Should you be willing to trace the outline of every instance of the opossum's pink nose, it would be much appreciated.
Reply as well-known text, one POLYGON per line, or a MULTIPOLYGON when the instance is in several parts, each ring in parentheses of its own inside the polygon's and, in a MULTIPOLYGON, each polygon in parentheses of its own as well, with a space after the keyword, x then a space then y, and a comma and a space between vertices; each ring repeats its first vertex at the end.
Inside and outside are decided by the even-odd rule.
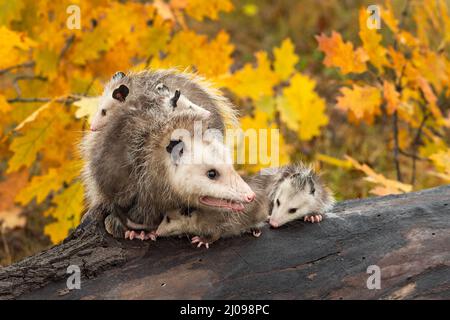
POLYGON ((274 228, 278 228, 279 226, 280 225, 276 222, 272 220, 269 220, 269 222, 270 226, 274 228))
POLYGON ((97 128, 92 126, 90 128, 91 131, 97 131, 97 128))
POLYGON ((256 194, 252 192, 253 193, 248 194, 245 196, 245 200, 248 202, 252 202, 256 197, 256 194))

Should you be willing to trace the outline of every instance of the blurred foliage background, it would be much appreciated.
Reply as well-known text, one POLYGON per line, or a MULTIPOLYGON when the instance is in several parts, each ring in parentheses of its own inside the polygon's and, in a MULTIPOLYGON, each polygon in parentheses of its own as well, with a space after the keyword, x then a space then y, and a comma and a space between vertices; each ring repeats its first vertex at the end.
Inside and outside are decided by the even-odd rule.
MULTIPOLYGON (((173 67, 198 73, 209 80, 235 103, 239 111, 243 128, 279 128, 282 135, 280 142, 282 163, 304 160, 315 164, 340 200, 405 192, 441 185, 450 182, 449 117, 449 96, 450 66, 449 55, 450 27, 450 1, 400 0, 393 1, 331 0, 320 1, 306 0, 224 0, 86 1, 0 0, 0 246, 0 265, 6 265, 60 241, 77 225, 84 211, 83 187, 78 177, 82 164, 77 145, 87 128, 103 85, 117 71, 173 67), (373 12, 366 7, 377 4, 381 20, 379 29, 367 28, 373 21, 373 12), (73 29, 78 20, 80 28, 73 29)), ((255 172, 261 165, 239 167, 242 172, 255 172)))

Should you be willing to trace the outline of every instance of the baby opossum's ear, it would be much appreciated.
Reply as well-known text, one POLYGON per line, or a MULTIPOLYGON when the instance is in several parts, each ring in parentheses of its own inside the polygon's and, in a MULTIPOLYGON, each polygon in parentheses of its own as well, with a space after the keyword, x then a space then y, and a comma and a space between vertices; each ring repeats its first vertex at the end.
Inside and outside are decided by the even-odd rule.
POLYGON ((170 103, 173 108, 176 108, 177 107, 177 103, 179 99, 181 94, 180 90, 176 90, 173 97, 170 99, 170 103))
POLYGON ((129 93, 129 91, 128 87, 124 85, 120 85, 119 88, 115 89, 113 92, 112 97, 117 100, 121 102, 124 102, 129 93))
POLYGON ((169 89, 164 83, 160 83, 156 86, 156 90, 157 90, 159 94, 169 96, 170 92, 169 93, 169 89))
POLYGON ((121 79, 125 77, 125 73, 124 73, 120 71, 116 72, 113 76, 112 79, 115 80, 121 79))
POLYGON ((179 160, 183 154, 183 152, 184 144, 182 140, 171 140, 169 144, 169 145, 166 146, 166 150, 171 156, 172 161, 176 164, 178 164, 179 160))

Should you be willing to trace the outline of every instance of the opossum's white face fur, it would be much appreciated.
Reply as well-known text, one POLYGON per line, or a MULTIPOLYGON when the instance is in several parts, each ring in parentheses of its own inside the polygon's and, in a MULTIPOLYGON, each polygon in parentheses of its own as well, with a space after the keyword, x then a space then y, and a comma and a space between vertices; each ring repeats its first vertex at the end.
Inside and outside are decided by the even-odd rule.
POLYGON ((189 227, 193 222, 194 217, 186 215, 181 214, 181 210, 174 210, 167 212, 156 231, 156 235, 159 237, 166 237, 178 235, 182 234, 184 231, 189 229, 189 227))
POLYGON ((231 157, 231 152, 220 140, 207 134, 192 137, 186 134, 181 136, 176 134, 171 137, 172 146, 167 151, 172 155, 168 158, 169 174, 170 183, 183 199, 188 199, 189 205, 222 211, 240 211, 244 210, 244 204, 254 201, 255 194, 234 169, 231 157))
MULTIPOLYGON (((140 107, 132 103, 126 104, 130 91, 129 84, 124 73, 120 72, 117 72, 106 86, 102 96, 96 113, 91 122, 91 131, 99 131, 106 125, 111 114, 119 108, 126 107, 131 109, 140 107)), ((161 83, 156 86, 156 94, 163 98, 162 100, 163 108, 169 114, 176 111, 182 111, 186 110, 206 115, 204 116, 209 116, 210 112, 192 102, 177 89, 172 94, 168 87, 161 83)))
POLYGON ((313 180, 311 179, 306 179, 300 185, 295 179, 305 179, 300 177, 290 177, 283 181, 280 185, 275 195, 273 206, 269 222, 271 226, 276 228, 289 222, 303 217, 314 212, 316 210, 318 201, 313 180))

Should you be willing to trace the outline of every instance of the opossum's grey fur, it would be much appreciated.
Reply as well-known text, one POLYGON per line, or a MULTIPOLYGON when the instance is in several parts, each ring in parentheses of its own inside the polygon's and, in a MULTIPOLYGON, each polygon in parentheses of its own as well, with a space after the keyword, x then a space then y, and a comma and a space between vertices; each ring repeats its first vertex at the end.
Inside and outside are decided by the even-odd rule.
POLYGON ((244 179, 256 194, 256 197, 254 201, 245 205, 245 209, 241 212, 231 212, 225 213, 213 212, 203 209, 194 209, 189 215, 183 214, 183 210, 179 209, 168 212, 163 220, 157 230, 158 236, 170 236, 184 234, 199 236, 203 238, 209 244, 223 237, 228 237, 241 235, 242 233, 259 230, 264 224, 268 217, 269 207, 269 202, 266 194, 265 185, 261 184, 261 180, 252 177, 244 179))

